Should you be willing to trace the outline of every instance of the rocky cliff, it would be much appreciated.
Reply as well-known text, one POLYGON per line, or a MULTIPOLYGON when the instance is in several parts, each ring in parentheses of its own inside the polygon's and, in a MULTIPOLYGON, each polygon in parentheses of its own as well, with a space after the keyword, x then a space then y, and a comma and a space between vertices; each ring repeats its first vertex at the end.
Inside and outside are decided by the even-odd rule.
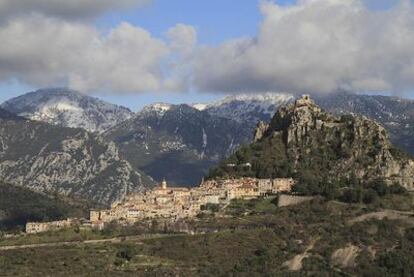
POLYGON ((380 123, 385 127, 389 134, 392 142, 399 147, 400 147, 414 155, 414 140, 412 139, 414 135, 414 100, 395 97, 376 95, 361 95, 343 92, 332 95, 315 98, 316 103, 328 111, 338 115, 351 113, 357 115, 363 115, 380 123))
POLYGON ((107 204, 122 198, 129 192, 141 190, 153 183, 151 179, 133 169, 128 162, 120 158, 117 148, 114 143, 105 142, 99 135, 89 133, 81 129, 65 128, 19 118, 15 119, 6 118, 0 118, 0 181, 11 184, 26 187, 36 191, 49 192, 55 192, 65 195, 72 195, 107 204))
POLYGON ((386 180, 390 183, 397 182, 409 189, 413 190, 414 163, 410 157, 391 145, 386 130, 379 124, 365 117, 348 115, 335 116, 324 111, 311 100, 308 96, 304 96, 293 103, 280 108, 268 125, 260 124, 256 134, 256 142, 247 147, 241 149, 213 171, 212 175, 254 175, 258 177, 293 177, 306 173, 321 176, 327 180, 347 179, 355 177, 363 182, 379 178, 386 180), (247 163, 253 164, 250 169, 242 165, 247 163), (239 166, 233 167, 226 166, 231 163, 239 166))

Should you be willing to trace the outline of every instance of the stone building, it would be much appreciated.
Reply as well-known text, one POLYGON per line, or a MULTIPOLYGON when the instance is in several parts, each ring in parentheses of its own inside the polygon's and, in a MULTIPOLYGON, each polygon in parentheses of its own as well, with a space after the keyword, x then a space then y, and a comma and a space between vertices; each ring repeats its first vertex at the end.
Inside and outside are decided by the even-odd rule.
POLYGON ((60 230, 66 228, 70 227, 76 224, 76 221, 73 219, 65 219, 67 220, 48 222, 28 222, 25 229, 26 233, 30 234, 34 234, 43 232, 60 230))
POLYGON ((252 184, 244 184, 240 186, 229 190, 228 193, 227 199, 229 200, 236 199, 250 199, 257 198, 260 196, 260 192, 258 187, 252 184))
POLYGON ((290 192, 295 184, 295 180, 292 178, 277 178, 272 180, 272 193, 275 194, 285 192, 290 192))

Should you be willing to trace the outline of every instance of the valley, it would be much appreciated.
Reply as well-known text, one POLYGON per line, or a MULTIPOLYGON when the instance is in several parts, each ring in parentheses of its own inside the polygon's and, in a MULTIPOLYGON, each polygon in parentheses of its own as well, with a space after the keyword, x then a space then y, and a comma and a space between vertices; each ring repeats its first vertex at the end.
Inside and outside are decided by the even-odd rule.
MULTIPOLYGON (((5 274, 58 275, 64 270, 69 276, 90 272, 91 277, 105 274, 123 276, 135 276, 139 274, 150 276, 178 274, 185 276, 205 275, 254 274, 280 274, 284 275, 317 274, 338 274, 363 275, 375 272, 376 276, 387 276, 391 274, 399 274, 404 270, 401 265, 409 266, 413 262, 410 253, 412 245, 412 236, 414 225, 412 213, 406 217, 377 219, 368 217, 364 220, 358 219, 370 212, 379 209, 374 206, 357 204, 346 205, 332 201, 317 199, 295 206, 277 208, 272 199, 235 202, 223 211, 222 215, 210 216, 187 222, 186 230, 193 230, 193 234, 178 234, 172 229, 166 228, 162 225, 154 229, 142 226, 138 223, 132 229, 113 226, 102 235, 64 231, 60 233, 40 234, 25 238, 26 242, 42 236, 45 241, 77 235, 80 243, 55 243, 48 245, 46 241, 39 247, 8 249, 0 248, 2 269, 5 274), (294 269, 286 262, 303 253, 307 253, 294 269), (355 248, 348 260, 344 260, 345 252, 351 246, 355 248), (154 235, 140 236, 139 231, 154 235), (110 237, 101 241, 97 236, 110 237), (97 241, 87 241, 93 235, 97 241), (206 233, 207 228, 213 231, 206 233), (403 234, 396 230, 404 230, 403 234)), ((2 239, 1 245, 13 245, 13 239, 2 239)))
POLYGON ((158 277, 413 277, 414 271, 414 0, 251 0, 247 1, 141 0, 0 0, 0 277, 115 277, 119 276, 158 277))
POLYGON ((245 109, 245 104, 237 103, 248 115, 233 120, 223 111, 219 117, 217 109, 210 113, 211 106, 201 106, 156 104, 149 106, 130 118, 100 133, 25 118, 3 110, 0 121, 2 150, 0 157, 1 175, 5 183, 2 196, 5 200, 0 206, 3 231, 0 241, 2 274, 10 275, 47 275, 60 276, 63 271, 70 276, 87 272, 92 276, 180 275, 184 276, 231 275, 302 275, 363 275, 374 272, 378 277, 409 272, 412 268, 399 266, 414 264, 409 253, 413 250, 412 235, 414 227, 413 213, 414 165, 411 157, 393 144, 394 136, 379 123, 362 115, 346 114, 337 108, 334 115, 325 111, 308 95, 293 100, 283 96, 277 108, 274 103, 266 108, 252 100, 256 108, 245 109), (31 222, 26 234, 19 231, 26 222, 31 222), (269 109, 277 109, 270 117, 269 109), (253 120, 263 120, 258 126, 253 120), (170 187, 164 179, 173 181, 170 187))

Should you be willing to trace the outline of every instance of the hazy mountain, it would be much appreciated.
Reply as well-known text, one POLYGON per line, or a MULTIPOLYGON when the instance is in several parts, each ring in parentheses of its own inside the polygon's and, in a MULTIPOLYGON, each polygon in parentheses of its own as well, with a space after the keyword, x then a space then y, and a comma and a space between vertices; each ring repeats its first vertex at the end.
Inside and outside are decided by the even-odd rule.
POLYGON ((89 133, 82 129, 66 128, 19 118, 15 119, 3 118, 0 122, 0 181, 38 191, 59 193, 65 195, 72 195, 107 204, 122 198, 129 192, 140 190, 153 183, 149 178, 133 169, 128 162, 120 158, 117 148, 114 143, 105 142, 99 135, 89 133))
POLYGON ((66 127, 81 128, 93 132, 101 132, 123 121, 132 117, 133 113, 127 108, 107 103, 99 99, 84 95, 76 91, 62 88, 44 89, 31 92, 9 100, 2 104, 1 107, 10 112, 33 120, 45 122, 66 127))
POLYGON ((116 142, 123 157, 132 163, 135 167, 140 169, 158 181, 164 178, 173 183, 184 185, 197 185, 210 167, 234 151, 243 143, 249 141, 252 135, 251 129, 246 127, 243 123, 233 120, 213 115, 206 111, 201 111, 187 105, 172 105, 159 103, 146 107, 133 118, 109 130, 104 134, 107 138, 116 142))

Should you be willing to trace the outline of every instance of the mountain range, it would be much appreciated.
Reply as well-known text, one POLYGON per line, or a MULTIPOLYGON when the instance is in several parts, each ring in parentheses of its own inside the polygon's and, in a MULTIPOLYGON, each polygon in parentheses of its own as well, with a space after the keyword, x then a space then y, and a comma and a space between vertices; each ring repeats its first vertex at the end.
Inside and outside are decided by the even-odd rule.
POLYGON ((221 159, 232 153, 241 145, 248 142, 251 135, 251 129, 241 122, 227 118, 217 116, 206 111, 201 111, 186 104, 178 105, 155 104, 145 108, 134 117, 108 130, 104 135, 107 139, 115 142, 120 149, 121 155, 137 168, 152 176, 155 180, 160 181, 165 178, 172 183, 190 186, 198 184, 203 176, 207 174, 210 167, 217 164, 221 159))
MULTIPOLYGON (((3 180, 15 184, 46 190, 56 189, 65 194, 81 194, 100 202, 108 203, 121 197, 129 190, 142 189, 153 184, 152 177, 156 182, 166 178, 170 183, 190 186, 198 184, 219 161, 253 140, 253 133, 259 121, 269 122, 280 106, 293 102, 295 98, 292 94, 280 93, 248 94, 229 96, 213 103, 172 105, 167 103, 158 103, 150 105, 135 113, 126 108, 110 104, 69 89, 40 89, 2 103, 0 111, 1 146, 2 152, 0 158, 3 180), (14 173, 11 169, 11 164, 19 170, 14 173), (64 172, 75 172, 74 177, 70 176, 64 172), (93 173, 89 174, 88 168, 93 168, 93 173), (76 156, 76 161, 70 162, 76 156), (49 145, 56 145, 55 149, 49 145)), ((391 141, 397 146, 414 155, 414 142, 412 138, 414 131, 414 101, 395 97, 362 95, 347 93, 339 93, 334 95, 314 97, 315 101, 324 109, 338 115, 346 113, 364 115, 381 123, 389 133, 391 141)))
POLYGON ((285 93, 264 93, 262 94, 243 94, 228 96, 218 101, 206 104, 195 104, 192 106, 202 111, 206 111, 212 115, 222 117, 240 122, 240 123, 247 124, 251 126, 256 125, 258 121, 269 121, 280 106, 292 102, 295 98, 293 95, 285 93))

